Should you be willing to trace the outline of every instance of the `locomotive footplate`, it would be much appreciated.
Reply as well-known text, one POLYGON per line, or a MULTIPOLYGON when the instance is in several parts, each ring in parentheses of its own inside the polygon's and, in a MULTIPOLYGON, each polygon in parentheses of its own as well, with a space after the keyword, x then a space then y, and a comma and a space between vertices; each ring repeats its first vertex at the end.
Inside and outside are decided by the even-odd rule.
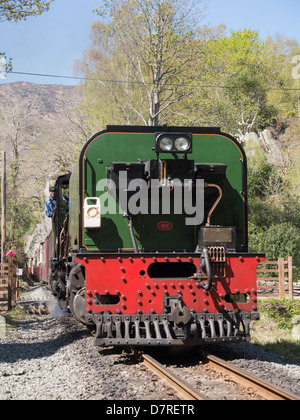
POLYGON ((163 346, 176 345, 198 345, 210 343, 225 342, 249 341, 250 337, 250 320, 259 320, 259 314, 256 312, 205 313, 197 314, 191 312, 189 317, 186 312, 182 316, 182 320, 186 319, 187 323, 181 322, 180 318, 174 321, 174 312, 170 314, 129 315, 111 314, 93 314, 86 317, 89 322, 93 322, 96 326, 95 345, 100 346, 136 345, 140 346, 157 345, 163 346))

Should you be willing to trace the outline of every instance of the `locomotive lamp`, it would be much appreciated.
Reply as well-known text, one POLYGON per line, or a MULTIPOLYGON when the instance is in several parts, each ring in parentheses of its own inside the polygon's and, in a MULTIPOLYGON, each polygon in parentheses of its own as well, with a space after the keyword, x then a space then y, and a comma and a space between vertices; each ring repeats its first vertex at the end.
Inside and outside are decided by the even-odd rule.
POLYGON ((84 228, 90 229, 93 228, 100 228, 101 226, 101 216, 100 203, 100 199, 97 197, 89 197, 84 199, 84 228))
POLYGON ((156 133, 156 142, 155 149, 156 153, 192 153, 192 137, 191 133, 156 133))

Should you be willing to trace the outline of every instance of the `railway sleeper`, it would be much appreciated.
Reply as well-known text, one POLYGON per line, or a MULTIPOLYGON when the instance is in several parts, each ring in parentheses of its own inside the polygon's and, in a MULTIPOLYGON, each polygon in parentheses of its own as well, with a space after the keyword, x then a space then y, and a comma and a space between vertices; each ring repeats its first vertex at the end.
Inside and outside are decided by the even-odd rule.
POLYGON ((187 323, 177 323, 172 320, 172 316, 167 314, 161 315, 157 314, 145 315, 96 314, 87 316, 89 322, 93 322, 96 326, 95 345, 101 346, 134 345, 168 345, 193 344, 195 345, 208 343, 246 341, 250 339, 250 321, 259 319, 259 314, 255 312, 251 313, 239 313, 234 312, 223 314, 193 314, 187 323))

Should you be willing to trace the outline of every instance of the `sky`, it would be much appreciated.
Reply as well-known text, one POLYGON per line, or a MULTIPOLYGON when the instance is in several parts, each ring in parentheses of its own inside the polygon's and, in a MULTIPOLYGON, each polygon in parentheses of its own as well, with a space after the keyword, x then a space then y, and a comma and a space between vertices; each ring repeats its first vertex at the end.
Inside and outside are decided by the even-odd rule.
MULTIPOLYGON (((73 76, 74 63, 82 57, 83 52, 89 44, 90 25, 97 20, 97 15, 91 11, 101 5, 101 0, 56 0, 52 3, 49 11, 38 17, 31 17, 16 24, 9 22, 0 23, 0 51, 5 52, 8 58, 12 58, 14 72, 31 73, 36 73, 67 76, 73 76)), ((228 30, 232 29, 236 30, 247 28, 258 30, 262 39, 269 35, 274 36, 278 34, 290 38, 294 38, 300 43, 300 0, 207 0, 206 16, 203 22, 211 26, 215 26, 221 23, 225 24, 228 30)), ((58 84, 73 85, 79 82, 73 79, 21 75, 17 74, 8 74, 5 79, 0 78, 0 84, 21 81, 43 84, 58 84)))

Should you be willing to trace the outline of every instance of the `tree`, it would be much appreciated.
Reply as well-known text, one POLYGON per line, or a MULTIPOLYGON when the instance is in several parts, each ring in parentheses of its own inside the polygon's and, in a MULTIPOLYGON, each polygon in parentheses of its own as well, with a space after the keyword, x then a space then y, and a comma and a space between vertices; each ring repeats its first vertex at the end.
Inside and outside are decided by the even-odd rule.
POLYGON ((12 70, 12 67, 11 58, 8 62, 5 53, 0 52, 0 78, 5 78, 6 73, 7 73, 12 70))
POLYGON ((272 225, 267 231, 264 238, 265 244, 266 255, 267 259, 274 260, 280 257, 287 259, 288 256, 293 255, 295 264, 299 264, 300 254, 300 230, 295 226, 290 223, 284 223, 280 224, 272 225))
POLYGON ((0 117, 3 121, 3 129, 2 136, 10 155, 9 158, 10 163, 8 172, 7 215, 8 239, 12 241, 18 240, 26 230, 31 222, 33 209, 32 204, 28 198, 23 196, 20 190, 21 185, 20 178, 20 174, 21 160, 26 160, 25 155, 30 147, 35 141, 36 134, 30 122, 30 118, 32 114, 33 103, 23 107, 17 102, 10 101, 0 108, 0 117))
POLYGON ((280 73, 278 69, 273 66, 276 56, 267 53, 265 44, 260 38, 258 32, 250 29, 235 31, 231 29, 230 36, 225 35, 211 40, 208 44, 209 52, 207 56, 207 65, 211 70, 206 83, 217 87, 210 90, 210 98, 217 112, 214 118, 223 129, 239 137, 257 129, 277 113, 273 104, 268 101, 267 92, 278 80, 280 73))
POLYGON ((294 79, 293 72, 295 65, 292 59, 300 55, 300 47, 296 39, 285 38, 279 35, 278 34, 275 38, 267 37, 265 41, 265 49, 269 60, 272 59, 272 67, 278 74, 278 80, 277 89, 271 90, 268 91, 268 101, 277 105, 278 113, 281 118, 292 117, 298 117, 299 107, 299 80, 294 79), (286 88, 282 90, 279 88, 286 88))
POLYGON ((9 21, 14 21, 15 23, 21 20, 26 20, 30 16, 39 15, 49 10, 50 5, 53 0, 0 0, 0 22, 9 21))
POLYGON ((96 11, 102 19, 93 25, 91 34, 92 46, 87 49, 81 62, 77 63, 77 70, 90 80, 83 87, 86 98, 85 109, 97 117, 102 127, 107 123, 155 125, 201 125, 220 126, 225 130, 242 139, 245 134, 259 129, 280 113, 283 96, 286 106, 292 111, 295 107, 294 92, 286 90, 284 94, 280 89, 291 86, 288 76, 291 67, 288 58, 295 44, 291 41, 281 42, 268 39, 264 42, 260 38, 258 32, 248 29, 232 32, 227 36, 224 26, 203 29, 200 25, 201 10, 193 9, 195 1, 161 0, 123 0, 118 2, 111 0, 96 11))
POLYGON ((186 98, 194 92, 196 82, 200 80, 201 72, 197 63, 201 58, 206 38, 206 31, 200 29, 200 23, 202 12, 198 1, 192 0, 127 0, 115 1, 111 0, 104 3, 103 7, 95 10, 102 20, 93 25, 91 35, 93 46, 87 50, 84 59, 78 64, 78 68, 85 76, 97 80, 87 85, 87 90, 92 83, 92 92, 99 92, 99 105, 106 108, 109 102, 114 102, 110 114, 121 123, 129 124, 158 125, 166 123, 172 120, 172 110, 186 98))

